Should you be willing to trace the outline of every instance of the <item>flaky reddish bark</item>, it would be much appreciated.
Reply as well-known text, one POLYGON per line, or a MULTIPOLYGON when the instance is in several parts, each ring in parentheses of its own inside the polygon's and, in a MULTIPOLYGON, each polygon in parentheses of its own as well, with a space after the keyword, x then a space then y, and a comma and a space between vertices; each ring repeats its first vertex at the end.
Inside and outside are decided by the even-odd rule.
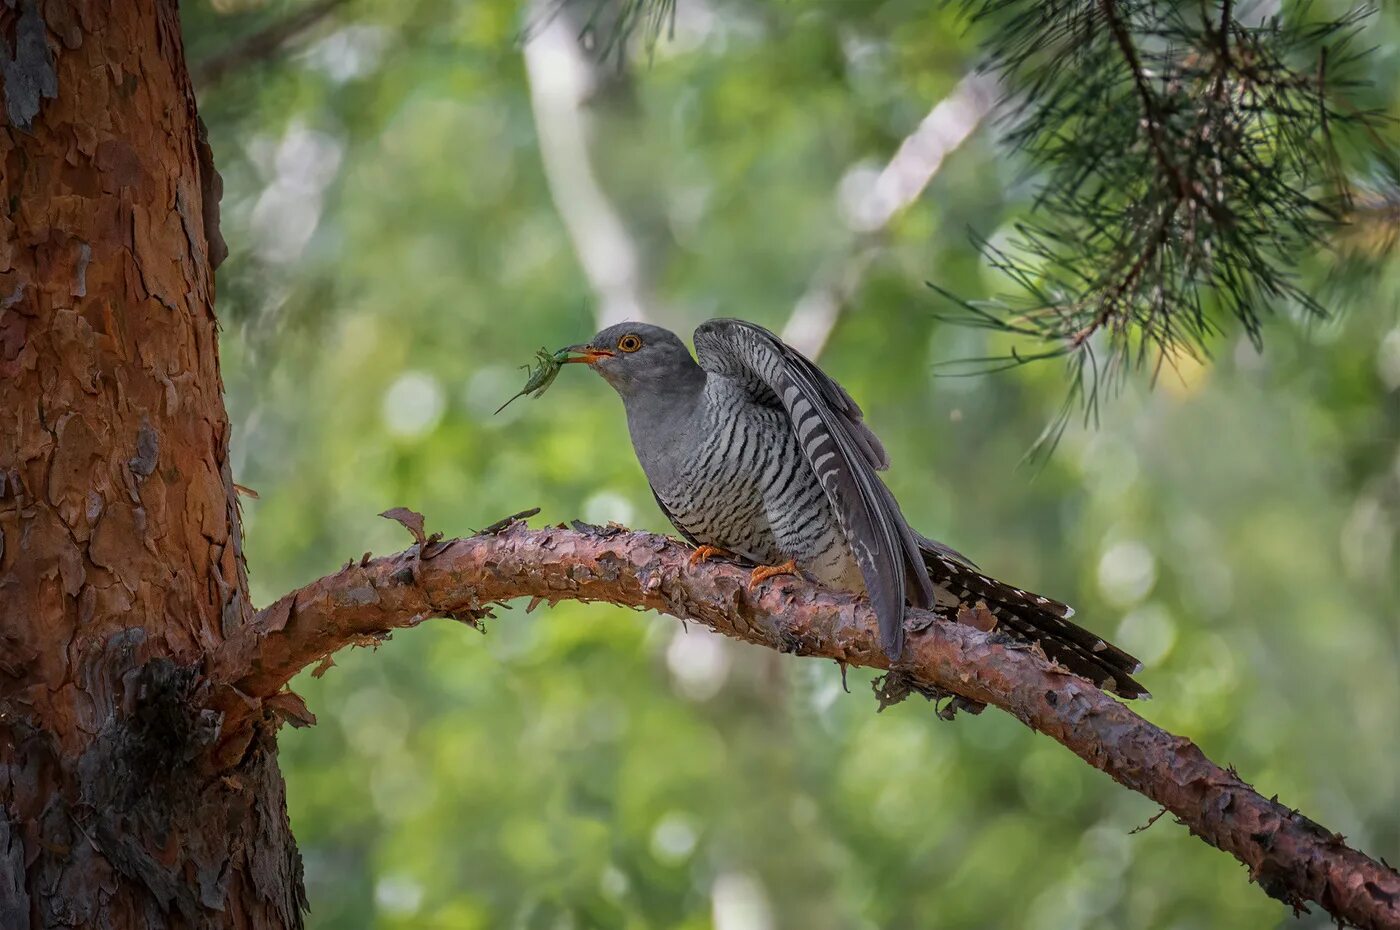
MULTIPOLYGON (((10 2, 0 4, 0 66, 3 70, 0 200, 0 927, 283 927, 301 924, 300 866, 288 829, 272 737, 275 719, 303 713, 284 685, 298 670, 342 646, 436 615, 478 618, 496 601, 521 595, 602 600, 663 611, 786 651, 883 667, 870 612, 849 599, 784 579, 752 598, 733 566, 685 567, 686 550, 651 535, 508 531, 454 542, 425 559, 417 551, 344 569, 253 616, 248 606, 218 369, 211 269, 222 250, 216 223, 217 181, 201 144, 172 2, 10 2)), ((1033 654, 920 614, 904 672, 919 682, 1003 707, 1124 783, 1164 804, 1195 832, 1241 859, 1269 892, 1296 905, 1311 899, 1356 927, 1400 926, 1400 878, 1304 818, 1264 799, 1185 740, 1152 727, 1123 706, 1033 654)))
POLYGON ((202 144, 173 1, 0 3, 0 58, 4 59, 0 176, 0 927, 298 926, 301 919, 300 864, 290 837, 268 720, 249 710, 231 727, 212 707, 202 657, 250 620, 237 511, 227 460, 229 426, 221 400, 211 264, 223 249, 216 227, 217 181, 202 144), (237 755, 216 766, 209 747, 238 746, 237 755))
MULTIPOLYGON (((720 562, 689 568, 689 548, 646 533, 529 530, 517 523, 504 531, 428 547, 426 559, 416 547, 397 555, 351 565, 285 597, 257 614, 215 657, 212 674, 251 695, 274 695, 301 669, 344 646, 440 615, 476 621, 496 603, 521 596, 606 602, 654 610, 704 624, 726 635, 792 653, 885 669, 873 613, 855 599, 788 578, 771 581, 752 594, 745 589, 746 571, 720 562)), ((1364 928, 1400 928, 1400 874, 1347 846, 1341 837, 1255 791, 1232 771, 1212 763, 1194 743, 1154 726, 1089 683, 1058 668, 1040 654, 963 625, 944 623, 916 610, 903 672, 918 683, 998 706, 1057 741, 1122 784, 1160 803, 1199 837, 1237 857, 1266 892, 1297 907, 1315 901, 1342 922, 1364 928)))

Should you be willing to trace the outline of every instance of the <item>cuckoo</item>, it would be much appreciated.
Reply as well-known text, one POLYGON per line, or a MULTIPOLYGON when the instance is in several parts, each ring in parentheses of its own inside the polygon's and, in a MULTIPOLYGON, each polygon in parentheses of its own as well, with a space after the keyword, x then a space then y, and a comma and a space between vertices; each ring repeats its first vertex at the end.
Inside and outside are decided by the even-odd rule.
POLYGON ((850 395, 812 362, 761 326, 729 318, 705 322, 694 331, 695 359, 675 333, 653 325, 625 322, 602 330, 587 344, 568 347, 566 361, 588 364, 614 388, 623 401, 632 443, 661 511, 695 549, 691 563, 716 556, 737 557, 753 565, 750 588, 775 575, 805 573, 826 586, 866 595, 878 619, 882 648, 893 662, 904 650, 906 605, 929 609, 950 620, 979 605, 994 617, 997 627, 1036 644, 1064 667, 1125 698, 1148 694, 1131 676, 1141 667, 1132 656, 1069 620, 1074 611, 1060 602, 1009 585, 980 572, 967 557, 913 530, 877 472, 889 467, 888 455, 850 395))

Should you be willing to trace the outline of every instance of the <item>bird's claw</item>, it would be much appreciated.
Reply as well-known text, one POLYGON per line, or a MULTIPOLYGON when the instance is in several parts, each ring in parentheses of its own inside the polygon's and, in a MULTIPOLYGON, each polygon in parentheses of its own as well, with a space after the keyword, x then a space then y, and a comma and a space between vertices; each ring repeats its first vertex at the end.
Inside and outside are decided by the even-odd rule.
POLYGON ((689 566, 693 567, 712 558, 730 558, 734 554, 725 548, 708 545, 700 545, 693 550, 688 561, 689 566))
POLYGON ((748 583, 748 588, 751 592, 756 586, 768 578, 780 575, 795 575, 799 572, 794 559, 781 565, 773 566, 760 565, 752 570, 748 583))

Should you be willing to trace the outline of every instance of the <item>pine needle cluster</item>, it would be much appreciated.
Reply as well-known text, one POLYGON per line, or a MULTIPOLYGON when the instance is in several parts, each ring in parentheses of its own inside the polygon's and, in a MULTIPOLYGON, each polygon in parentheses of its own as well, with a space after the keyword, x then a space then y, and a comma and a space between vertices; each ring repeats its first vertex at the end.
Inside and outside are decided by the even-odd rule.
MULTIPOLYGON (((1280 311, 1320 319, 1400 244, 1400 172, 1384 115, 1366 107, 1364 24, 1374 11, 1361 7, 1337 17, 1304 0, 1260 14, 1266 0, 1248 6, 1231 0, 943 0, 961 7, 972 29, 983 36, 984 68, 998 73, 1006 90, 1001 136, 1035 181, 1036 197, 1008 235, 977 243, 1007 285, 995 300, 966 300, 931 282, 956 307, 944 318, 1012 335, 1019 347, 1003 355, 959 363, 965 371, 984 371, 1052 358, 1068 360, 1070 396, 1046 438, 1055 439, 1074 410, 1095 414, 1102 390, 1143 368, 1155 376, 1184 358, 1203 360, 1220 334, 1237 327, 1260 345, 1264 321, 1280 311), (1332 265, 1332 276, 1304 274, 1321 256, 1332 265), (1387 179, 1357 182, 1358 173, 1387 179)), ((588 23, 608 22, 606 50, 619 51, 633 34, 653 42, 675 15, 677 0, 571 0, 594 9, 588 23)))
POLYGON ((1010 295, 986 302, 953 298, 961 322, 1023 337, 1034 349, 977 361, 996 367, 1049 358, 1069 359, 1072 388, 1066 414, 1081 406, 1092 414, 1102 386, 1139 367, 1156 374, 1178 358, 1207 356, 1213 338, 1233 322, 1259 344, 1264 317, 1280 308, 1318 318, 1329 314, 1299 270, 1312 255, 1335 248, 1358 218, 1368 221, 1369 251, 1393 241, 1393 205, 1379 194, 1355 196, 1346 166, 1361 158, 1390 159, 1381 117, 1353 102, 1364 86, 1355 76, 1365 52, 1356 41, 1366 10, 1331 19, 1313 19, 1306 7, 1247 26, 1237 18, 1234 3, 1184 3, 1159 0, 966 0, 971 21, 987 31, 987 64, 1002 74, 1014 103, 1005 137, 1040 178, 1033 207, 1005 241, 980 243, 987 258, 1012 284, 1010 295))

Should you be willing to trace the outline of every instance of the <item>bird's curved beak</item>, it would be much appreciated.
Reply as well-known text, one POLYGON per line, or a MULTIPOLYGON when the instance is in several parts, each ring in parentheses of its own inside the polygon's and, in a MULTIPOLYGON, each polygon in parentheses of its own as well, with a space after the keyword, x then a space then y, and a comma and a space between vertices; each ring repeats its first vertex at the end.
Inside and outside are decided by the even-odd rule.
POLYGON ((601 359, 614 357, 615 353, 609 349, 583 344, 566 347, 560 351, 569 354, 560 364, 577 363, 593 364, 601 359))

